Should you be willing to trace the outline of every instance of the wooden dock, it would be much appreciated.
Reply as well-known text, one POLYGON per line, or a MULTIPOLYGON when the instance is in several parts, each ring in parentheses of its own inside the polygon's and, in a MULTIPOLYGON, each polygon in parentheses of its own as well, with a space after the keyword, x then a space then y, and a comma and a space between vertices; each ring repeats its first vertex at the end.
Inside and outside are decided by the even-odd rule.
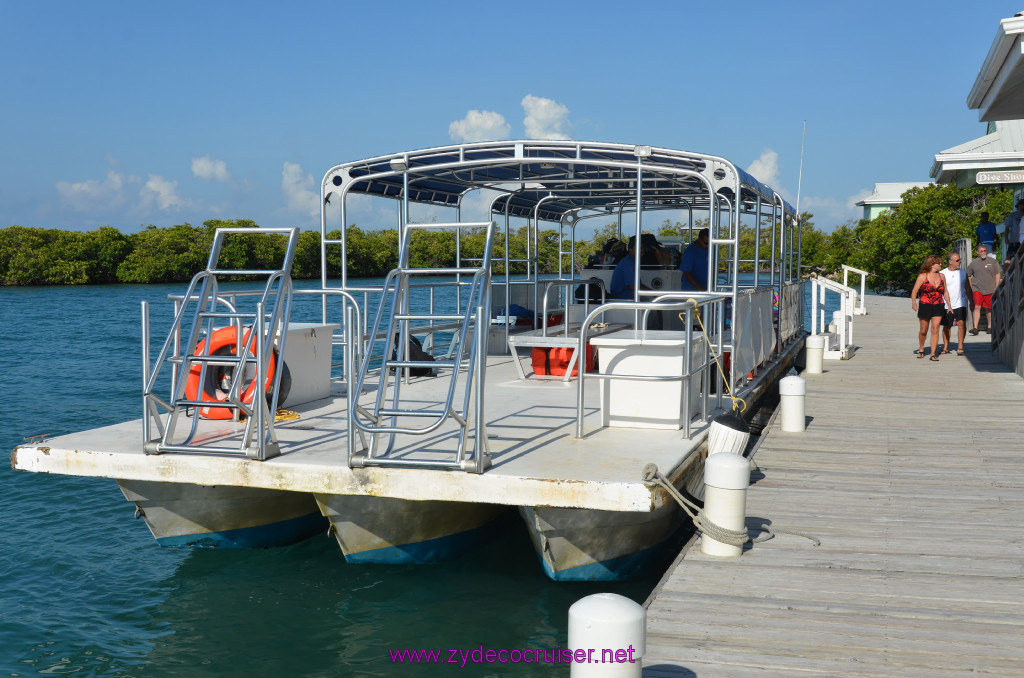
POLYGON ((970 675, 1024 676, 1024 381, 992 357, 987 334, 967 338, 966 357, 943 355, 938 363, 915 359, 917 321, 906 298, 867 297, 868 316, 854 319, 855 356, 849 361, 826 361, 824 375, 806 375, 808 428, 804 433, 782 433, 777 416, 756 450, 747 507, 748 528, 770 521, 776 527, 812 534, 822 541, 818 547, 801 537, 786 534, 748 547, 740 558, 722 560, 702 555, 696 539, 675 563, 649 601, 645 677, 894 676, 937 678, 970 675))

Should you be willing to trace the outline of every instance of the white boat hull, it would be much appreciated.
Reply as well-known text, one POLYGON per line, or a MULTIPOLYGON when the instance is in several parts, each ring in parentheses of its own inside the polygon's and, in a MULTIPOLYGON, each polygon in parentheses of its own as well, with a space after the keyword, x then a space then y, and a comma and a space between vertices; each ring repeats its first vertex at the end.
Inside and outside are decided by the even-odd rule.
POLYGON ((380 497, 316 494, 316 499, 321 511, 331 522, 332 529, 347 561, 351 563, 428 563, 446 560, 459 556, 485 536, 487 526, 507 508, 489 504, 436 501, 417 501, 380 497))
POLYGON ((626 579, 644 570, 647 565, 661 556, 671 537, 684 527, 683 514, 673 502, 648 513, 536 507, 520 507, 520 512, 526 522, 532 542, 546 574, 555 581, 613 581, 626 579))
POLYGON ((159 544, 165 546, 185 546, 203 548, 264 548, 294 543, 326 530, 327 526, 311 494, 267 489, 230 486, 204 486, 191 484, 118 479, 118 483, 127 499, 137 505, 137 516, 142 517, 159 544))

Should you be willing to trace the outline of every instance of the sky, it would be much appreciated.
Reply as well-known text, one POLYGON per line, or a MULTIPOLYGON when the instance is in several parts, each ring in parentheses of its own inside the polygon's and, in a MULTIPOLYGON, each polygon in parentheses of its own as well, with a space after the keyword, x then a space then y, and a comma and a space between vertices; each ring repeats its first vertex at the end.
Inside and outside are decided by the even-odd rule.
MULTIPOLYGON (((107 224, 126 231, 212 219, 250 219, 266 227, 319 228, 318 189, 324 173, 336 164, 391 153, 469 141, 538 138, 645 144, 725 156, 796 203, 804 122, 806 136, 799 206, 825 231, 861 215, 855 204, 878 182, 927 181, 935 153, 985 134, 985 126, 965 102, 999 25, 1022 7, 1006 2, 684 2, 348 2, 28 2, 0 0, 0 225, 88 230, 107 224)), ((357 203, 348 220, 366 228, 391 227, 378 207, 357 203)))

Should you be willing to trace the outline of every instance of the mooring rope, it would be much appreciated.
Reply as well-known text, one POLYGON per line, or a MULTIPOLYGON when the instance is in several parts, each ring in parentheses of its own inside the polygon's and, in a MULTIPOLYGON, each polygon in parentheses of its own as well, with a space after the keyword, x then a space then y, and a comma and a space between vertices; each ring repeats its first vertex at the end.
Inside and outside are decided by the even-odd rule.
POLYGON ((677 501, 692 520, 697 530, 714 540, 724 544, 741 547, 748 542, 756 543, 766 541, 773 538, 776 534, 783 533, 802 537, 812 541, 814 546, 820 546, 820 540, 810 535, 804 533, 773 527, 766 522, 758 526, 759 536, 751 538, 747 530, 732 530, 718 525, 710 521, 704 513, 704 509, 685 498, 659 470, 654 463, 645 465, 642 472, 642 480, 646 483, 656 483, 662 487, 677 501))
MULTIPOLYGON (((703 323, 700 313, 695 310, 694 315, 697 319, 699 323, 707 345, 717 365, 732 402, 732 411, 744 412, 747 407, 746 401, 740 398, 734 396, 729 380, 724 373, 724 369, 717 353, 711 348, 712 344, 711 340, 703 323), (742 402, 742 408, 737 405, 742 402)), ((686 320, 685 313, 680 313, 679 318, 685 324, 686 320)), ((696 309, 697 300, 693 298, 689 298, 686 302, 693 302, 696 309)))

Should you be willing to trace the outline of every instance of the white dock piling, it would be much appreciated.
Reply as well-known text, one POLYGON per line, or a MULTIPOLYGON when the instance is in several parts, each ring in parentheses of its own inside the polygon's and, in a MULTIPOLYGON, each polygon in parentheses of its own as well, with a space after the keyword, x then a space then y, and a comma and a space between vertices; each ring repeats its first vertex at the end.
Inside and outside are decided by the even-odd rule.
POLYGON ((822 335, 811 335, 806 338, 805 345, 805 372, 808 374, 819 374, 823 372, 823 364, 825 344, 825 337, 822 335))
POLYGON ((646 611, 641 605, 621 595, 609 593, 600 593, 584 597, 570 607, 568 622, 568 646, 574 654, 570 670, 570 678, 640 678, 642 670, 641 659, 645 652, 646 624, 646 611))
POLYGON ((805 410, 806 381, 797 376, 788 376, 779 381, 781 429, 786 432, 802 432, 806 429, 805 410))
MULTIPOLYGON (((750 477, 749 461, 740 455, 725 452, 707 457, 704 474, 705 486, 704 515, 711 523, 726 529, 739 531, 745 528, 746 495, 750 477)), ((711 538, 706 533, 701 536, 701 551, 707 555, 725 557, 739 556, 742 552, 742 547, 717 541, 711 538)))

